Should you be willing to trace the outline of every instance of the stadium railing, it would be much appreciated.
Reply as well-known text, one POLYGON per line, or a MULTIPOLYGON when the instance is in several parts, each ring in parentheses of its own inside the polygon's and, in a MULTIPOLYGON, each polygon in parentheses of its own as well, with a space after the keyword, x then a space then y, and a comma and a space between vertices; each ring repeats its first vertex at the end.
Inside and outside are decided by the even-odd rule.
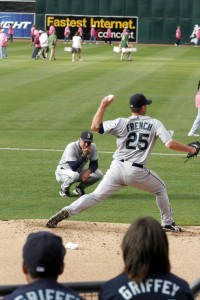
MULTIPOLYGON (((96 281, 94 282, 82 282, 62 283, 63 285, 72 289, 78 293, 84 298, 88 300, 94 300, 98 299, 98 294, 100 287, 105 281, 96 281)), ((1 298, 6 295, 9 294, 22 285, 3 285, 1 286, 0 287, 0 296, 1 298)), ((199 278, 193 282, 190 286, 190 288, 195 299, 200 293, 200 278, 199 278)))

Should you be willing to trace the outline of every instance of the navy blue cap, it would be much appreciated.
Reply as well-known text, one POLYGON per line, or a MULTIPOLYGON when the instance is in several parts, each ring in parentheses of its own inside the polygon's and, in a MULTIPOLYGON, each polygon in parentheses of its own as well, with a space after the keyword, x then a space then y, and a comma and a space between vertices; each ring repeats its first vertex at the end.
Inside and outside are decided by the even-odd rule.
POLYGON ((52 233, 45 231, 40 231, 42 232, 37 232, 29 234, 27 238, 26 242, 23 248, 23 258, 29 272, 33 277, 57 277, 59 274, 60 268, 63 262, 66 250, 62 243, 62 238, 52 233))
POLYGON ((146 97, 142 94, 135 94, 131 96, 130 99, 130 107, 133 108, 140 108, 145 105, 148 105, 152 103, 152 100, 148 99, 146 99, 146 97))
POLYGON ((81 134, 80 138, 85 142, 93 142, 93 133, 89 131, 83 131, 81 134))

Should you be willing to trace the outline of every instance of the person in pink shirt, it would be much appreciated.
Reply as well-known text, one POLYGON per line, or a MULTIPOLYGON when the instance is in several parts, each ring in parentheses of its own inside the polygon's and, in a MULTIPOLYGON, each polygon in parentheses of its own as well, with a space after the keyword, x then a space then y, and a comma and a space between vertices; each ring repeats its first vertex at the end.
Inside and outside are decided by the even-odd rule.
POLYGON ((198 27, 195 34, 196 34, 196 37, 197 41, 196 46, 200 46, 200 27, 198 27))
POLYGON ((195 105, 198 110, 198 112, 195 120, 192 126, 190 132, 189 130, 188 136, 198 136, 200 135, 196 132, 200 129, 200 82, 199 80, 198 87, 198 91, 195 97, 195 105))
POLYGON ((125 26, 123 30, 122 34, 127 34, 128 26, 125 26))
POLYGON ((78 30, 80 38, 81 37, 83 43, 84 40, 83 35, 83 31, 82 24, 80 24, 78 30))
POLYGON ((13 25, 11 22, 8 29, 8 37, 9 35, 8 40, 10 40, 12 44, 13 41, 13 39, 14 33, 13 25))
POLYGON ((32 54, 32 59, 36 59, 36 55, 37 56, 39 51, 41 48, 40 41, 39 39, 40 35, 38 30, 35 30, 34 33, 34 37, 35 35, 34 40, 34 50, 32 54))
POLYGON ((67 24, 66 28, 65 26, 64 35, 64 43, 71 41, 70 40, 70 32, 71 34, 70 28, 70 24, 67 24))
POLYGON ((175 46, 179 46, 180 44, 181 38, 181 34, 182 36, 180 26, 177 26, 176 33, 175 32, 176 37, 176 41, 175 46))
POLYGON ((34 37, 34 32, 36 29, 36 27, 34 23, 31 28, 31 33, 30 31, 31 39, 31 46, 34 46, 34 39, 35 35, 34 37))
POLYGON ((1 29, 0 32, 0 58, 2 59, 7 58, 7 37, 5 33, 4 29, 1 29))
POLYGON ((92 26, 90 30, 90 43, 92 43, 92 42, 96 43, 96 32, 95 27, 97 26, 93 25, 92 26))
POLYGON ((106 34, 106 36, 105 43, 109 43, 111 46, 112 32, 110 27, 108 27, 106 34))
POLYGON ((53 23, 50 23, 49 32, 48 31, 49 35, 56 33, 54 32, 56 31, 54 26, 53 23))

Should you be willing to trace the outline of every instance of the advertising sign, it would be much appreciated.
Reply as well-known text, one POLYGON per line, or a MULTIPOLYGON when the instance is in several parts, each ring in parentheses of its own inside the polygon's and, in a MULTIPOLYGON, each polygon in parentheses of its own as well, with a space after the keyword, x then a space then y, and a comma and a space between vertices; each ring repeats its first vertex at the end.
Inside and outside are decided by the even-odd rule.
POLYGON ((121 17, 99 16, 80 16, 62 15, 56 16, 58 15, 46 15, 46 28, 44 29, 49 29, 51 22, 55 26, 58 39, 64 39, 64 29, 69 23, 71 31, 71 38, 73 37, 77 30, 80 25, 82 25, 84 37, 85 40, 89 40, 90 36, 90 30, 93 25, 96 31, 96 38, 98 42, 103 41, 106 37, 106 30, 110 27, 112 31, 112 41, 121 41, 121 36, 123 29, 127 26, 129 30, 130 36, 130 42, 137 43, 138 19, 138 17, 121 17))
POLYGON ((0 12, 0 23, 3 29, 5 29, 5 33, 7 34, 10 23, 14 24, 13 25, 14 33, 14 38, 30 38, 30 33, 32 24, 34 24, 35 20, 35 14, 27 13, 10 13, 4 12, 6 13, 0 12))

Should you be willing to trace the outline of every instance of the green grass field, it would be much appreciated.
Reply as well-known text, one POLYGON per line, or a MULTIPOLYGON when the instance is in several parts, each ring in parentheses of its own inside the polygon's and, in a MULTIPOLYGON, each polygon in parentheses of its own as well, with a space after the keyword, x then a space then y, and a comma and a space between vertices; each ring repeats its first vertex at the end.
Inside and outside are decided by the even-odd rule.
MULTIPOLYGON (((77 198, 63 199, 58 195, 59 185, 55 179, 54 172, 61 155, 67 143, 76 140, 82 130, 90 129, 91 120, 101 100, 105 95, 114 94, 118 98, 106 112, 105 119, 112 119, 122 116, 130 116, 128 101, 131 94, 139 92, 143 93, 149 98, 153 100, 153 104, 148 107, 148 114, 161 120, 167 128, 175 131, 174 138, 185 143, 191 142, 194 138, 188 137, 187 134, 198 112, 194 106, 194 98, 199 78, 200 49, 192 46, 177 47, 164 45, 137 45, 137 52, 133 54, 133 62, 120 62, 120 54, 113 52, 113 46, 101 44, 97 45, 83 44, 83 62, 71 62, 71 54, 64 51, 64 45, 61 41, 56 48, 56 61, 32 60, 31 55, 33 50, 29 41, 16 41, 8 46, 8 59, 0 60, 1 77, 0 82, 0 131, 1 135, 0 150, 0 162, 1 166, 0 181, 1 190, 0 199, 1 206, 0 215, 0 220, 42 218, 46 219, 77 198)), ((158 173, 166 183, 177 225, 200 225, 200 190, 199 179, 200 159, 196 158, 184 164, 185 154, 171 151, 165 148, 159 140, 155 147, 148 166, 158 173)), ((125 188, 98 205, 73 217, 74 220, 105 222, 130 223, 136 216, 150 215, 159 220, 160 216, 155 201, 154 195, 149 194, 129 188, 125 188)), ((95 133, 94 137, 99 151, 99 165, 104 173, 109 167, 116 144, 114 138, 110 136, 102 136, 95 133)), ((94 190, 94 186, 87 190, 94 190)))

